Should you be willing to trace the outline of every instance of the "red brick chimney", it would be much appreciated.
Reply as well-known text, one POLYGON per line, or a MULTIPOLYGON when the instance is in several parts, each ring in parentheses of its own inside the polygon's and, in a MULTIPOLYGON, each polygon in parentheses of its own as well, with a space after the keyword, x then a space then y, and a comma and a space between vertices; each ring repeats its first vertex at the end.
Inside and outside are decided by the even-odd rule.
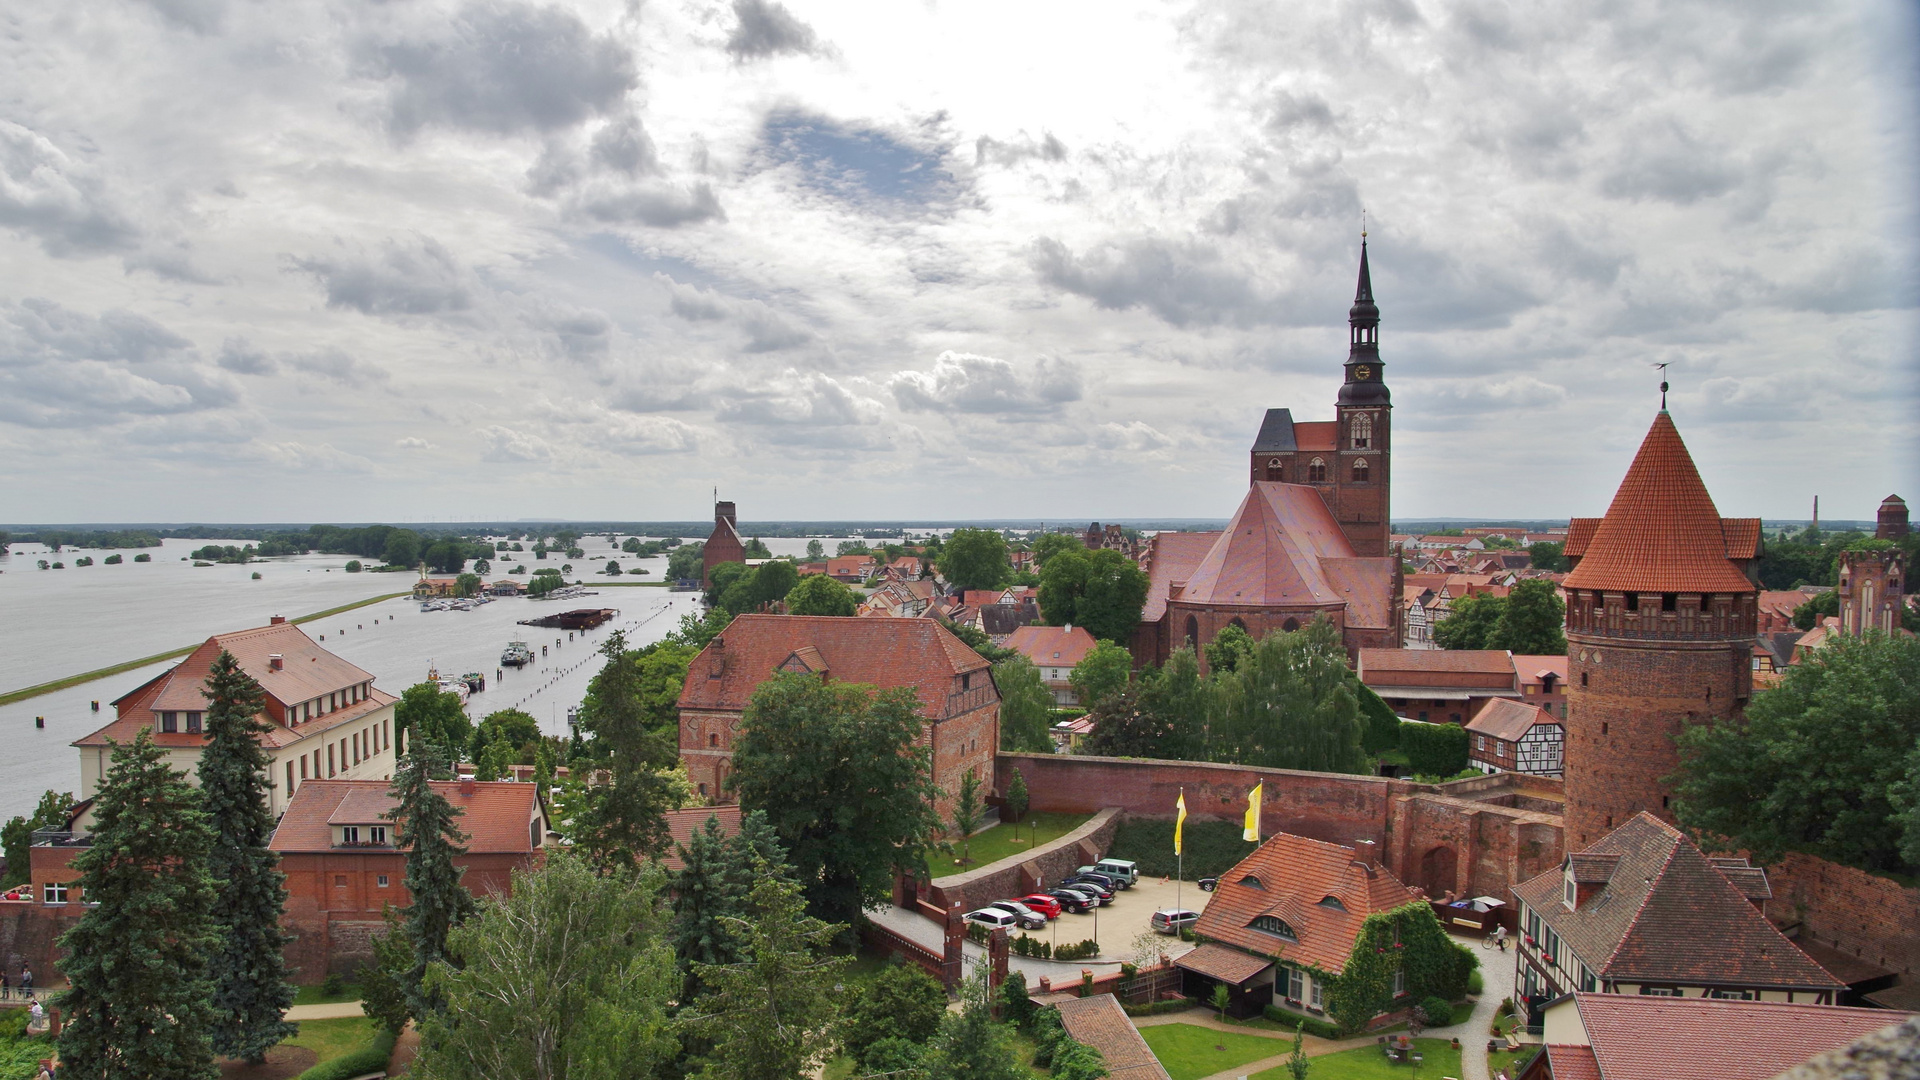
POLYGON ((282 615, 274 615, 270 617, 270 625, 281 625, 287 622, 286 618, 282 615))
POLYGON ((269 659, 269 665, 271 670, 279 671, 284 669, 284 658, 283 654, 270 654, 269 659))
POLYGON ((710 667, 709 678, 714 679, 722 678, 724 674, 726 659, 724 635, 714 637, 709 647, 710 657, 710 667))
POLYGON ((1378 869, 1380 865, 1378 857, 1377 844, 1371 840, 1359 840, 1355 844, 1356 861, 1370 872, 1378 869))
POLYGON ((459 793, 463 796, 471 796, 475 794, 477 789, 477 783, 474 777, 470 775, 464 775, 460 777, 459 793))

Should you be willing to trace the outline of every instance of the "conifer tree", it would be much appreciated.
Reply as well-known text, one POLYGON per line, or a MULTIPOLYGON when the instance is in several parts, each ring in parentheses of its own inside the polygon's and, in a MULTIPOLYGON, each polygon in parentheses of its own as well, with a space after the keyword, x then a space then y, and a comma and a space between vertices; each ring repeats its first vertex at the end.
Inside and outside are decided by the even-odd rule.
POLYGON ((429 963, 448 958, 447 933, 475 912, 474 897, 460 884, 463 871, 452 860, 465 852, 466 835, 460 832, 454 820, 464 813, 431 787, 430 779, 448 765, 448 751, 435 743, 416 741, 401 761, 391 786, 399 805, 386 816, 397 823, 400 841, 408 847, 403 881, 413 901, 406 911, 406 935, 413 949, 414 965, 404 978, 409 1010, 416 1019, 438 1009, 441 1003, 421 984, 429 963))
POLYGON ((753 811, 743 815, 740 833, 727 838, 712 816, 681 850, 683 868, 672 876, 672 918, 670 937, 684 978, 681 1002, 691 1002, 705 989, 693 972, 695 964, 726 965, 738 960, 738 939, 728 922, 743 915, 758 872, 790 880, 792 875, 785 853, 764 812, 753 811))
POLYGON ((258 716, 264 701, 263 691, 226 650, 220 651, 206 681, 208 740, 198 767, 203 806, 214 834, 208 869, 218 885, 211 913, 223 939, 210 958, 214 1011, 213 1046, 218 1053, 258 1064, 269 1048, 296 1033, 297 1025, 282 1019, 296 991, 286 978, 280 921, 285 901, 284 876, 277 869, 278 857, 267 848, 275 823, 268 806, 267 779, 273 762, 257 738, 271 730, 258 716))
POLYGON ((115 744, 109 769, 97 793, 92 843, 73 860, 88 911, 58 942, 68 957, 62 967, 72 986, 57 1002, 68 1018, 58 1042, 63 1075, 98 1080, 165 1077, 169 1080, 210 1080, 218 1075, 210 1039, 215 1019, 207 963, 221 942, 211 912, 218 897, 207 863, 214 837, 199 792, 165 762, 165 753, 143 729, 130 744, 115 744))

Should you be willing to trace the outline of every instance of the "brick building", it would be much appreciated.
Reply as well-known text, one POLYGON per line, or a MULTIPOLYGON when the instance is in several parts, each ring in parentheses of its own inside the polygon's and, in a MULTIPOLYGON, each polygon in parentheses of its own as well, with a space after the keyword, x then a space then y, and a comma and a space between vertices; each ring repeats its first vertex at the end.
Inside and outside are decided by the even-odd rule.
POLYGON ((1099 644, 1084 627, 1028 625, 1019 627, 1007 636, 1002 647, 1019 652, 1038 668, 1043 683, 1054 696, 1057 705, 1072 706, 1080 703, 1069 682, 1073 668, 1099 644))
POLYGON ((271 757, 269 810, 276 815, 284 811, 299 785, 310 778, 390 779, 394 768, 393 696, 373 686, 373 675, 321 648, 305 632, 278 615, 267 626, 211 636, 180 663, 113 702, 115 721, 72 743, 80 751, 82 800, 92 799, 106 771, 111 750, 108 740, 128 743, 140 729, 152 730, 155 744, 167 750, 168 763, 196 782, 207 700, 203 684, 221 651, 228 651, 267 694, 260 717, 271 729, 259 737, 271 757))
POLYGON ((715 502, 714 513, 715 525, 703 547, 703 568, 702 585, 709 584, 713 570, 723 563, 745 563, 745 546, 738 533, 735 504, 731 501, 715 502))
POLYGON ((1564 722, 1566 716, 1566 685, 1569 659, 1564 655, 1543 656, 1516 654, 1512 658, 1524 701, 1530 704, 1539 706, 1564 722))
MULTIPOLYGON (((386 781, 318 780, 302 786, 276 828, 268 848, 278 854, 287 892, 284 924, 297 935, 288 947, 288 958, 302 982, 317 982, 330 971, 350 971, 371 957, 369 937, 384 928, 384 907, 408 907, 412 900, 403 883, 407 847, 388 814, 398 806, 386 781)), ((532 783, 460 781, 432 782, 432 787, 462 813, 454 823, 467 837, 467 853, 454 860, 464 871, 461 883, 477 897, 509 892, 512 871, 536 866, 546 842, 548 817, 532 783)))
POLYGON ((1841 633, 1856 636, 1872 631, 1890 635, 1901 630, 1907 602, 1905 591, 1906 566, 1903 553, 1896 549, 1873 551, 1844 551, 1839 554, 1839 629, 1841 633))
POLYGON ((1741 716, 1751 692, 1758 591, 1755 564, 1761 552, 1760 521, 1720 517, 1670 416, 1663 408, 1656 417, 1603 519, 1574 518, 1564 552, 1573 566, 1566 580, 1566 633, 1569 644, 1566 795, 1566 844, 1575 850, 1593 843, 1643 810, 1672 821, 1664 779, 1679 766, 1675 738, 1684 727, 1741 716))
POLYGON ((1418 650, 1391 648, 1360 648, 1355 665, 1357 678, 1403 717, 1422 721, 1464 724, 1494 699, 1519 699, 1523 695, 1512 654, 1503 650, 1418 650))
POLYGON ((839 682, 865 684, 884 689, 911 687, 918 697, 926 726, 921 739, 933 750, 933 782, 950 797, 940 803, 944 815, 963 775, 971 773, 990 787, 998 741, 999 698, 990 676, 991 664, 933 619, 851 618, 746 614, 736 618, 691 663, 679 701, 679 754, 700 796, 720 803, 733 801, 726 786, 740 721, 756 687, 778 672, 806 673, 839 682))

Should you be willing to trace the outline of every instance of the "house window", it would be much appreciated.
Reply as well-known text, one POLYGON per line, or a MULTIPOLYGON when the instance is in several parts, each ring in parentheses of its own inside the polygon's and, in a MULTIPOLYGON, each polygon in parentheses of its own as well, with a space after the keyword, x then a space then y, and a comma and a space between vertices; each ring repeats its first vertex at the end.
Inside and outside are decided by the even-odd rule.
POLYGON ((1370 449, 1373 423, 1370 414, 1361 413, 1352 417, 1350 428, 1351 444, 1354 449, 1370 449))
POLYGON ((1264 885, 1258 877, 1249 873, 1241 879, 1239 883, 1245 885, 1258 889, 1264 889, 1264 885))
POLYGON ((1747 1001, 1756 1000, 1756 992, 1748 989, 1736 989, 1714 988, 1709 990, 1707 996, 1714 999, 1747 1001))
POLYGON ((327 747, 327 762, 328 776, 331 777, 337 775, 335 756, 335 749, 330 743, 327 747))
POLYGON ((1308 463, 1308 483, 1323 483, 1327 481, 1327 467, 1323 458, 1315 457, 1308 463))
POLYGON ((188 711, 185 715, 187 733, 200 733, 202 729, 202 713, 198 711, 188 711))
POLYGON ((1297 941, 1297 935, 1291 926, 1284 921, 1274 916, 1263 915, 1257 917, 1248 924, 1251 929, 1288 939, 1297 941))
POLYGON ((1370 475, 1370 467, 1367 459, 1358 459, 1353 462, 1351 473, 1351 480, 1356 483, 1365 483, 1369 481, 1370 475))
POLYGON ((164 733, 173 733, 177 731, 177 713, 168 711, 159 713, 160 731, 164 733))
POLYGON ((68 887, 66 883, 48 882, 43 885, 43 901, 47 904, 64 904, 68 902, 68 887))
POLYGON ((1589 992, 1597 990, 1598 986, 1596 976, 1582 963, 1580 970, 1580 989, 1589 992))
POLYGON ((1486 741, 1484 736, 1475 735, 1476 750, 1484 752, 1486 749, 1486 741))
POLYGON ((1576 906, 1577 894, 1577 884, 1569 866, 1563 877, 1563 903, 1570 910, 1574 910, 1576 906))
POLYGON ((1392 993, 1394 997, 1404 996, 1406 992, 1406 978, 1404 968, 1395 970, 1393 978, 1392 993))
POLYGON ((709 733, 709 743, 710 747, 718 747, 718 737, 717 733, 709 733))
POLYGON ((376 879, 377 888, 385 888, 389 887, 389 876, 385 874, 379 874, 376 879))
POLYGON ((1287 974, 1287 985, 1285 993, 1288 1000, 1297 1003, 1303 999, 1305 975, 1299 968, 1289 967, 1285 969, 1287 974))
POLYGON ((356 826, 344 826, 342 829, 342 840, 343 844, 355 844, 359 843, 359 828, 356 826))
POLYGON ((1315 1011, 1323 1011, 1323 987, 1321 981, 1310 978, 1307 980, 1309 988, 1308 1007, 1315 1011))
POLYGON ((1640 994, 1644 996, 1677 997, 1681 996, 1677 987, 1667 986, 1657 986, 1641 985, 1640 994))
POLYGON ((285 766, 287 781, 286 788, 289 798, 295 790, 294 762, 288 761, 285 766))
POLYGON ((387 843, 387 827, 383 826, 369 826, 369 842, 378 845, 383 845, 387 843))

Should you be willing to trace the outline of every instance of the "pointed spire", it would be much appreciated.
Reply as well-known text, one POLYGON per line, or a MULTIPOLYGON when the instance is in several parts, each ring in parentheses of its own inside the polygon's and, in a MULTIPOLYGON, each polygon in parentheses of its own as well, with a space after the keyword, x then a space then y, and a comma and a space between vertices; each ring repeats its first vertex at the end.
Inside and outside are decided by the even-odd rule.
POLYGON ((1362 257, 1360 263, 1355 301, 1356 305, 1363 303, 1371 304, 1374 300, 1372 291, 1366 239, 1363 232, 1362 257))

